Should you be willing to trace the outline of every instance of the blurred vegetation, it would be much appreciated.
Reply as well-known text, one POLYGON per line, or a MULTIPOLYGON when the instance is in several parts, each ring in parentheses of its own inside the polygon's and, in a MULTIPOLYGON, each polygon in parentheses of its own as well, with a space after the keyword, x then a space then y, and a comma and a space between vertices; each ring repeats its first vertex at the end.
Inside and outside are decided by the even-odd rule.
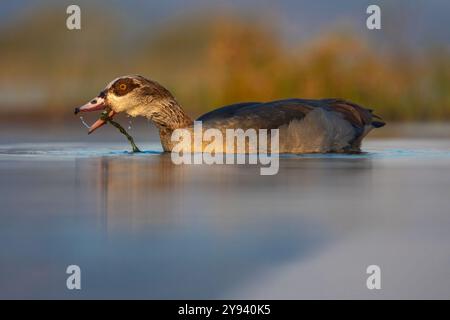
POLYGON ((172 92, 189 113, 198 114, 226 104, 242 101, 261 101, 292 97, 312 98, 341 97, 374 108, 384 119, 405 121, 450 120, 450 53, 448 48, 422 48, 418 52, 394 47, 386 48, 370 42, 348 29, 336 28, 306 41, 284 39, 279 33, 277 19, 254 19, 231 14, 201 15, 178 18, 160 25, 149 25, 148 31, 134 31, 119 15, 102 9, 101 14, 94 10, 84 13, 82 31, 68 31, 65 27, 65 15, 54 11, 47 11, 40 14, 26 15, 0 30, 0 115, 69 117, 73 108, 93 97, 113 78, 126 74, 140 74, 160 82, 172 92))

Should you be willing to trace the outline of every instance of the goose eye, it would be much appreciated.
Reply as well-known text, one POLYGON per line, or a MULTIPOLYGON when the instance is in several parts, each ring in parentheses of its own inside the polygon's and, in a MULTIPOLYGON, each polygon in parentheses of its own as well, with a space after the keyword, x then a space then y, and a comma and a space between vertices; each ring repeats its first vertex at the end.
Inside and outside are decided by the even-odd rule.
POLYGON ((127 85, 123 83, 119 85, 119 89, 123 91, 125 91, 127 89, 127 85))

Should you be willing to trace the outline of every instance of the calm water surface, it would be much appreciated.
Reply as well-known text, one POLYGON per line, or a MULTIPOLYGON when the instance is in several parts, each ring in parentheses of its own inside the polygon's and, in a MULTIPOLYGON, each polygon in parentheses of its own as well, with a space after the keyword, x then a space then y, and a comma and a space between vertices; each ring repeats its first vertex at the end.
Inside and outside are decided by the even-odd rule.
POLYGON ((361 155, 291 155, 282 157, 277 176, 260 176, 258 166, 204 165, 175 166, 168 155, 160 154, 159 144, 140 145, 147 152, 133 155, 126 152, 127 144, 65 143, 0 143, 0 298, 450 298, 450 140, 371 140, 365 144, 366 153, 361 155), (382 268, 382 290, 369 292, 366 287, 366 267, 373 263, 382 268), (72 264, 80 265, 82 272, 82 291, 66 290, 66 267, 72 264))

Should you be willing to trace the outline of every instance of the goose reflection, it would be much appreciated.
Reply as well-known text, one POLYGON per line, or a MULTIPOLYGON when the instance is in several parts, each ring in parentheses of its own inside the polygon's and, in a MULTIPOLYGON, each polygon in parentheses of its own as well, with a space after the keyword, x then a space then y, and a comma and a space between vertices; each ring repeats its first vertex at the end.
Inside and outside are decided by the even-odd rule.
MULTIPOLYGON (((95 211, 101 224, 109 230, 120 228, 128 228, 169 227, 179 223, 186 224, 216 221, 221 225, 238 224, 260 216, 269 216, 281 211, 297 211, 298 215, 311 217, 310 213, 317 211, 317 217, 325 215, 331 226, 342 223, 337 216, 321 211, 322 205, 329 206, 339 191, 340 186, 351 186, 354 191, 351 195, 346 195, 346 203, 336 202, 336 206, 353 207, 354 197, 361 192, 372 193, 372 163, 370 158, 314 159, 297 159, 287 158, 281 159, 282 170, 279 174, 270 178, 258 174, 259 170, 256 166, 246 165, 237 166, 229 165, 173 165, 169 153, 142 157, 124 156, 78 160, 77 169, 79 197, 85 200, 87 210, 95 211)), ((358 220, 356 207, 354 220, 348 222, 352 224, 358 220)))

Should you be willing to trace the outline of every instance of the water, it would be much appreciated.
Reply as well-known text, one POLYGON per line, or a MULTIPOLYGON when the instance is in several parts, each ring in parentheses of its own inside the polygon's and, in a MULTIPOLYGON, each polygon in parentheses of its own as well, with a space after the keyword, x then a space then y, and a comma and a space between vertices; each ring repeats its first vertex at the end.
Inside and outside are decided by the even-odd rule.
POLYGON ((80 120, 82 124, 85 128, 90 129, 90 125, 88 124, 87 123, 82 116, 80 116, 80 120))
POLYGON ((128 117, 128 125, 127 129, 130 130, 132 130, 133 123, 132 122, 132 118, 130 117, 128 117))
POLYGON ((311 298, 450 298, 450 140, 373 140, 366 143, 364 155, 284 155, 280 161, 280 170, 276 176, 259 176, 259 167, 247 165, 204 165, 174 166, 168 154, 162 154, 158 143, 138 144, 146 152, 132 155, 126 143, 0 143, 0 298, 311 298), (382 291, 366 290, 366 267, 373 263, 382 268, 382 291), (72 264, 80 265, 82 272, 82 291, 66 290, 66 267, 72 264))

